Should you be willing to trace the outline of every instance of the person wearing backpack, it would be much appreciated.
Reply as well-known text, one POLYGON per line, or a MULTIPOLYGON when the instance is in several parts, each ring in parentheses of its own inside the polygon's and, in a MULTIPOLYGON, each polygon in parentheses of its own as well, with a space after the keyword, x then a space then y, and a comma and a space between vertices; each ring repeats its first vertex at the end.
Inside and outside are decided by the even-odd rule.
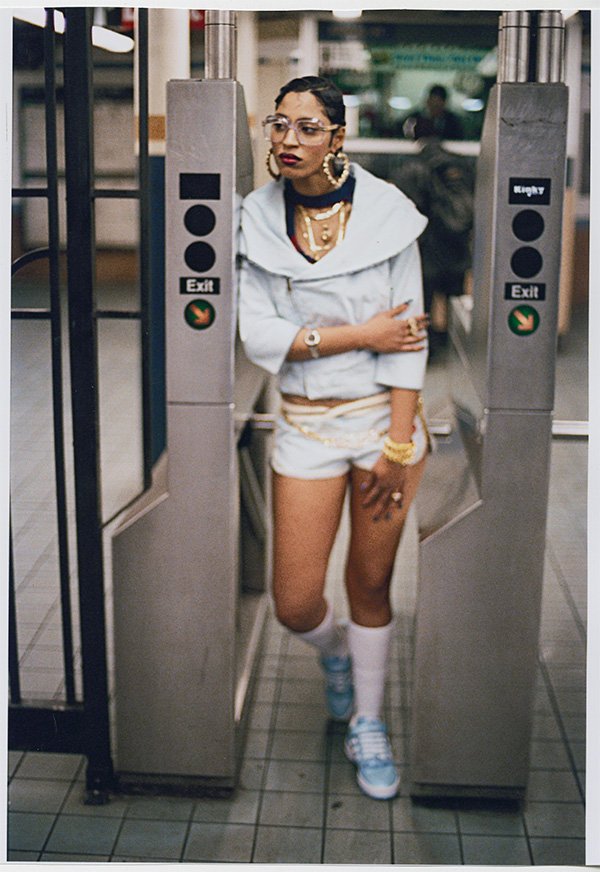
POLYGON ((444 149, 431 121, 425 118, 418 118, 414 127, 414 137, 420 147, 419 153, 408 159, 391 175, 390 180, 415 203, 419 211, 428 218, 428 224, 418 241, 422 260, 425 311, 431 315, 430 340, 430 355, 447 344, 448 298, 464 292, 465 276, 471 265, 471 234, 473 223, 474 171, 468 159, 444 149))

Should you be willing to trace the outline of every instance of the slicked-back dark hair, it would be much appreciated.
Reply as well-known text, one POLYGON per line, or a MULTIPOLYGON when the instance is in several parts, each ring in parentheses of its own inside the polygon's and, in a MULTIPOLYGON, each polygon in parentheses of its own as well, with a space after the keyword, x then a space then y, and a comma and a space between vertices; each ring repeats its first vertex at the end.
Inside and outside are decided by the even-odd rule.
POLYGON ((341 91, 330 81, 324 78, 316 76, 305 76, 293 79, 282 87, 275 101, 276 109, 287 93, 294 92, 310 92, 320 101, 324 108, 325 113, 332 124, 345 126, 345 107, 341 91))

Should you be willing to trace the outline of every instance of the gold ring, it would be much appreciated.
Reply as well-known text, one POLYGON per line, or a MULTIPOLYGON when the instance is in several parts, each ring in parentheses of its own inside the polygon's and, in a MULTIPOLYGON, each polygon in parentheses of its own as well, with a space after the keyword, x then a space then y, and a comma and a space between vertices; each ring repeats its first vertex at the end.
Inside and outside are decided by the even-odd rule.
POLYGON ((417 320, 415 317, 410 317, 412 318, 407 319, 407 324, 408 322, 410 332, 413 337, 417 337, 419 330, 417 320))
POLYGON ((391 494, 391 498, 395 503, 400 504, 403 496, 401 492, 394 492, 392 493, 391 494))

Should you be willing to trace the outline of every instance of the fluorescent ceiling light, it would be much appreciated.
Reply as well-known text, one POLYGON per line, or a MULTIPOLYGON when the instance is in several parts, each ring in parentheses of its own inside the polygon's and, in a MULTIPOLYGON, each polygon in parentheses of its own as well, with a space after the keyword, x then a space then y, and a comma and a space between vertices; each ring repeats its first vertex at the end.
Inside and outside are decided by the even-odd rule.
POLYGON ((352 19, 361 17, 363 11, 359 9, 353 10, 332 10, 334 17, 342 19, 352 19))
POLYGON ((462 104, 462 108, 467 111, 472 112, 476 112, 481 110, 484 108, 484 104, 482 100, 478 98, 469 98, 464 100, 462 104))
MULTIPOLYGON (((109 51, 123 53, 131 51, 134 46, 134 40, 129 37, 106 28, 95 25, 92 28, 92 44, 109 51)), ((33 8, 29 9, 21 9, 12 13, 14 17, 40 27, 45 27, 46 16, 44 8, 33 8)), ((54 15, 54 22, 55 32, 64 33, 65 29, 65 22, 64 15, 56 9, 54 15)))
POLYGON ((92 25, 92 44, 98 47, 112 52, 125 53, 131 51, 134 46, 134 40, 130 37, 107 28, 96 25, 92 25))
POLYGON ((399 110, 406 110, 411 108, 412 104, 411 100, 405 97, 397 96, 389 98, 388 103, 391 108, 399 110))
MULTIPOLYGON (((13 10, 13 17, 17 18, 24 21, 37 26, 44 27, 46 22, 46 15, 44 7, 27 9, 13 10)), ((64 33, 65 25, 64 14, 55 9, 54 14, 54 22, 55 32, 64 33)))

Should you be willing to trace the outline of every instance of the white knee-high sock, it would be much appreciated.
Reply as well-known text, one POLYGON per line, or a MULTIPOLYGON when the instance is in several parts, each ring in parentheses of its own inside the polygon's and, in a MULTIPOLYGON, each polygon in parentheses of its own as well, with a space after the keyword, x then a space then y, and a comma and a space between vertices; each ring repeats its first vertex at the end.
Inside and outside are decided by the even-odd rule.
POLYGON ((324 656, 334 656, 345 657, 348 653, 348 645, 346 628, 341 626, 337 621, 331 605, 327 602, 327 611, 321 623, 311 631, 299 632, 292 631, 295 636, 315 648, 324 656))
POLYGON ((358 625, 350 621, 348 628, 348 640, 352 662, 355 696, 354 719, 362 716, 381 717, 382 712, 387 671, 388 655, 393 628, 393 621, 382 627, 371 628, 358 625))

